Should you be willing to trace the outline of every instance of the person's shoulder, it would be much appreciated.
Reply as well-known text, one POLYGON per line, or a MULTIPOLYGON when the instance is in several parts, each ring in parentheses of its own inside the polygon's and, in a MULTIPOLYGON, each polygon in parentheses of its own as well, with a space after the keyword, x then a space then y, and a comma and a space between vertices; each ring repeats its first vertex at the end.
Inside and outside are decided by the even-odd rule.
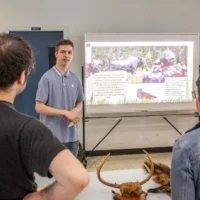
POLYGON ((200 147, 199 143, 200 139, 200 128, 198 127, 193 129, 192 129, 187 132, 183 135, 179 137, 176 141, 176 143, 178 143, 180 149, 184 148, 191 149, 196 149, 196 151, 200 152, 200 147))
POLYGON ((45 125, 37 119, 32 117, 29 117, 25 123, 23 123, 23 127, 21 127, 21 138, 24 140, 28 141, 30 140, 43 142, 42 141, 50 142, 48 141, 57 141, 57 139, 53 134, 51 130, 45 125))
POLYGON ((32 131, 45 130, 49 130, 48 127, 47 127, 41 122, 37 119, 33 117, 29 116, 25 116, 27 117, 26 123, 26 127, 32 130, 32 131))
POLYGON ((71 71, 69 71, 69 76, 73 77, 75 79, 80 80, 80 77, 73 72, 71 71))
POLYGON ((23 133, 23 130, 28 129, 31 131, 40 126, 41 126, 41 122, 33 117, 29 115, 27 115, 16 110, 11 110, 12 113, 10 113, 10 118, 13 122, 13 126, 14 124, 16 128, 17 126, 23 133))
POLYGON ((54 75, 54 71, 53 66, 52 68, 45 72, 41 78, 41 79, 45 79, 50 80, 54 75))
POLYGON ((193 128, 189 130, 183 135, 181 137, 186 140, 191 141, 189 140, 193 141, 195 139, 196 139, 200 140, 200 123, 197 123, 193 128))
POLYGON ((32 119, 33 117, 30 116, 19 111, 15 109, 15 111, 13 108, 12 113, 12 120, 16 119, 16 123, 18 121, 20 123, 24 122, 25 123, 26 123, 32 119))

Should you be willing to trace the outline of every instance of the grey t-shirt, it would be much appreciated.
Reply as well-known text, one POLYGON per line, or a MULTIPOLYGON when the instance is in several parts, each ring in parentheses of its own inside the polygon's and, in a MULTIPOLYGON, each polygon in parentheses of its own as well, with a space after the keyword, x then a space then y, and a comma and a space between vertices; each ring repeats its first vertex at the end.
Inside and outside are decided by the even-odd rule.
MULTIPOLYGON (((80 78, 72 72, 68 70, 65 75, 61 75, 55 66, 54 66, 44 74, 41 78, 39 82, 37 91, 36 96, 36 101, 40 101, 45 103, 45 105, 52 107, 57 109, 70 110, 74 108, 77 102, 84 101, 84 96, 80 78)), ((74 126, 68 127, 71 122, 64 122, 63 117, 61 116, 49 116, 40 114, 40 119, 53 133, 62 143, 69 142, 74 142, 79 140, 78 124, 74 126)))

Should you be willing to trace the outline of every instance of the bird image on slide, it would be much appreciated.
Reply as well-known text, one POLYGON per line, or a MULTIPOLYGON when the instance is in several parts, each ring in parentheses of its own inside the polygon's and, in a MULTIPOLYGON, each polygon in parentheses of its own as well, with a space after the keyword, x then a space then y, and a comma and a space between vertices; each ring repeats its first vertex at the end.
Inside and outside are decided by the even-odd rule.
POLYGON ((156 99, 157 97, 149 93, 145 92, 140 88, 138 89, 137 90, 137 98, 142 99, 140 100, 145 100, 149 101, 153 99, 156 99))

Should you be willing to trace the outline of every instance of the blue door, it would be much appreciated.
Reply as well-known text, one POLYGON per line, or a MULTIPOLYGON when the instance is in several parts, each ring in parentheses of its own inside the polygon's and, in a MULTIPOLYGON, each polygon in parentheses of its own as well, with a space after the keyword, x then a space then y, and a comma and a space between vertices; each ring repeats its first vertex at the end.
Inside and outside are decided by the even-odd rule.
POLYGON ((10 33, 13 33, 18 35, 25 39, 32 47, 34 52, 35 58, 35 69, 29 76, 27 83, 27 85, 24 91, 16 97, 14 104, 15 108, 19 111, 28 115, 30 115, 34 117, 39 118, 39 114, 35 112, 35 99, 38 83, 42 75, 55 63, 54 50, 55 45, 58 40, 63 39, 63 31, 10 31, 10 33))

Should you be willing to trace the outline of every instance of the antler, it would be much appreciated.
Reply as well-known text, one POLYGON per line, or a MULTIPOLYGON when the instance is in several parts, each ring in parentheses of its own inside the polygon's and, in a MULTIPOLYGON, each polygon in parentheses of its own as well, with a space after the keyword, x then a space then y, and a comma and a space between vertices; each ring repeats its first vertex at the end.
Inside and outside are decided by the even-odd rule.
POLYGON ((108 186, 115 188, 120 188, 120 185, 115 183, 115 184, 110 183, 102 179, 100 175, 101 168, 102 168, 105 162, 110 155, 110 153, 102 159, 99 164, 97 168, 97 174, 99 181, 108 186))
MULTIPOLYGON (((101 168, 102 168, 105 162, 110 155, 110 152, 108 155, 103 158, 102 159, 99 164, 97 168, 97 174, 99 181, 108 186, 115 188, 121 188, 122 185, 125 185, 123 184, 116 184, 110 183, 102 179, 100 175, 101 168)), ((138 183, 141 185, 142 185, 148 181, 151 177, 153 175, 154 169, 154 165, 149 154, 144 150, 143 150, 145 153, 150 164, 151 168, 150 170, 148 166, 144 164, 145 166, 145 167, 149 173, 148 176, 142 181, 138 183)), ((125 184, 129 184, 130 183, 125 183, 125 184)))
POLYGON ((147 177, 142 181, 141 180, 140 185, 142 185, 148 181, 151 177, 153 175, 154 169, 154 165, 152 160, 149 154, 144 150, 142 151, 145 152, 146 155, 148 160, 150 163, 151 168, 149 171, 149 168, 145 165, 144 165, 148 172, 149 172, 147 177))

